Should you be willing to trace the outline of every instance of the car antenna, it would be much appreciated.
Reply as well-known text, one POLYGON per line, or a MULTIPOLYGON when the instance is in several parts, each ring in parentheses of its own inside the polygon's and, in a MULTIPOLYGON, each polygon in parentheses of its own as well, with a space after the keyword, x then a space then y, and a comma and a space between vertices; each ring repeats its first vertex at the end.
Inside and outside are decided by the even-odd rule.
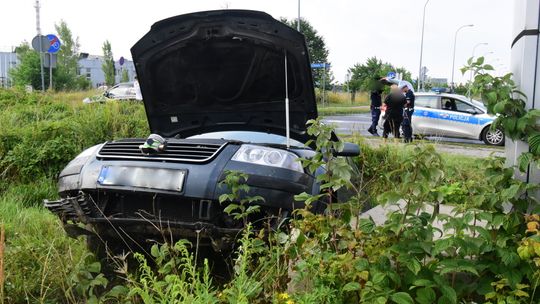
POLYGON ((288 81, 287 60, 287 52, 285 49, 284 54, 285 75, 285 105, 286 135, 286 146, 288 150, 290 147, 290 134, 289 113, 289 104, 288 85, 288 81))

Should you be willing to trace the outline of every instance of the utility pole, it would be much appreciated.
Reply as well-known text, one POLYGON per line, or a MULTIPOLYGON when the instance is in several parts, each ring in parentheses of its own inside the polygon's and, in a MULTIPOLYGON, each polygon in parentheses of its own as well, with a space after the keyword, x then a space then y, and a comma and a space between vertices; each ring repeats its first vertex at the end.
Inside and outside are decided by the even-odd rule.
POLYGON ((297 31, 300 32, 300 23, 301 19, 300 14, 300 6, 301 0, 298 0, 298 11, 297 26, 297 31))
MULTIPOLYGON (((45 89, 44 71, 43 62, 43 47, 41 42, 41 40, 39 44, 40 62, 41 79, 42 91, 46 90, 45 89)), ((40 18, 40 4, 39 0, 35 1, 36 19, 36 25, 37 35, 41 37, 40 18)))

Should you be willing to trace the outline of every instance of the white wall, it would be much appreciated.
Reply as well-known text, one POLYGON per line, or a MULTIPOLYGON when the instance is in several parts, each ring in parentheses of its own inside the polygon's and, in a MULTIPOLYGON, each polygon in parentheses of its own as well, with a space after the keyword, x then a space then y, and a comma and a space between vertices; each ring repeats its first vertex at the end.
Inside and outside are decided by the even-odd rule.
MULTIPOLYGON (((527 107, 530 109, 540 109, 540 38, 538 29, 540 28, 540 0, 514 0, 515 5, 513 34, 514 40, 511 56, 511 70, 514 75, 514 79, 520 90, 525 93, 527 97, 527 107), (529 29, 530 33, 519 38, 520 34, 529 29)), ((515 165, 520 154, 529 150, 527 143, 520 141, 513 141, 507 140, 506 145, 507 165, 515 165)), ((531 166, 526 174, 518 174, 519 178, 530 183, 540 183, 540 171, 535 166, 531 166)), ((540 198, 540 193, 537 193, 537 197, 540 198)))

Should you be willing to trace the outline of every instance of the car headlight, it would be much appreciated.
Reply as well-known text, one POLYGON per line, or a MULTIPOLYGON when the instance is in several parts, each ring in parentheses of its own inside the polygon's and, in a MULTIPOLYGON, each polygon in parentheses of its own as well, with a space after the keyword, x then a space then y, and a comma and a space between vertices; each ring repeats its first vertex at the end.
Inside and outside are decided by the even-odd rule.
POLYGON ((231 159, 237 161, 282 168, 288 169, 304 173, 303 168, 296 154, 284 150, 253 145, 245 144, 244 143, 231 159))
POLYGON ((103 146, 103 144, 99 144, 88 148, 82 152, 78 155, 77 155, 75 159, 86 158, 90 157, 91 156, 99 149, 103 146))

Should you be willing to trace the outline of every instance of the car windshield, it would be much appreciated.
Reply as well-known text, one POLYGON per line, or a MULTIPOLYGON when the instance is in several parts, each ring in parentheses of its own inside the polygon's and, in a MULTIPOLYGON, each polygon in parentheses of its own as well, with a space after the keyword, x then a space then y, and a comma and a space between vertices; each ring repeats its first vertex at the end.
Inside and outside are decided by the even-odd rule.
MULTIPOLYGON (((286 145, 286 137, 280 135, 268 133, 249 131, 222 131, 220 132, 214 132, 206 133, 188 137, 190 139, 215 139, 234 140, 248 143, 263 144, 286 145)), ((290 139, 291 146, 300 147, 304 147, 306 146, 302 143, 294 139, 290 139)))
POLYGON ((472 104, 480 108, 485 111, 487 111, 486 108, 486 107, 483 102, 477 100, 471 99, 472 104))

